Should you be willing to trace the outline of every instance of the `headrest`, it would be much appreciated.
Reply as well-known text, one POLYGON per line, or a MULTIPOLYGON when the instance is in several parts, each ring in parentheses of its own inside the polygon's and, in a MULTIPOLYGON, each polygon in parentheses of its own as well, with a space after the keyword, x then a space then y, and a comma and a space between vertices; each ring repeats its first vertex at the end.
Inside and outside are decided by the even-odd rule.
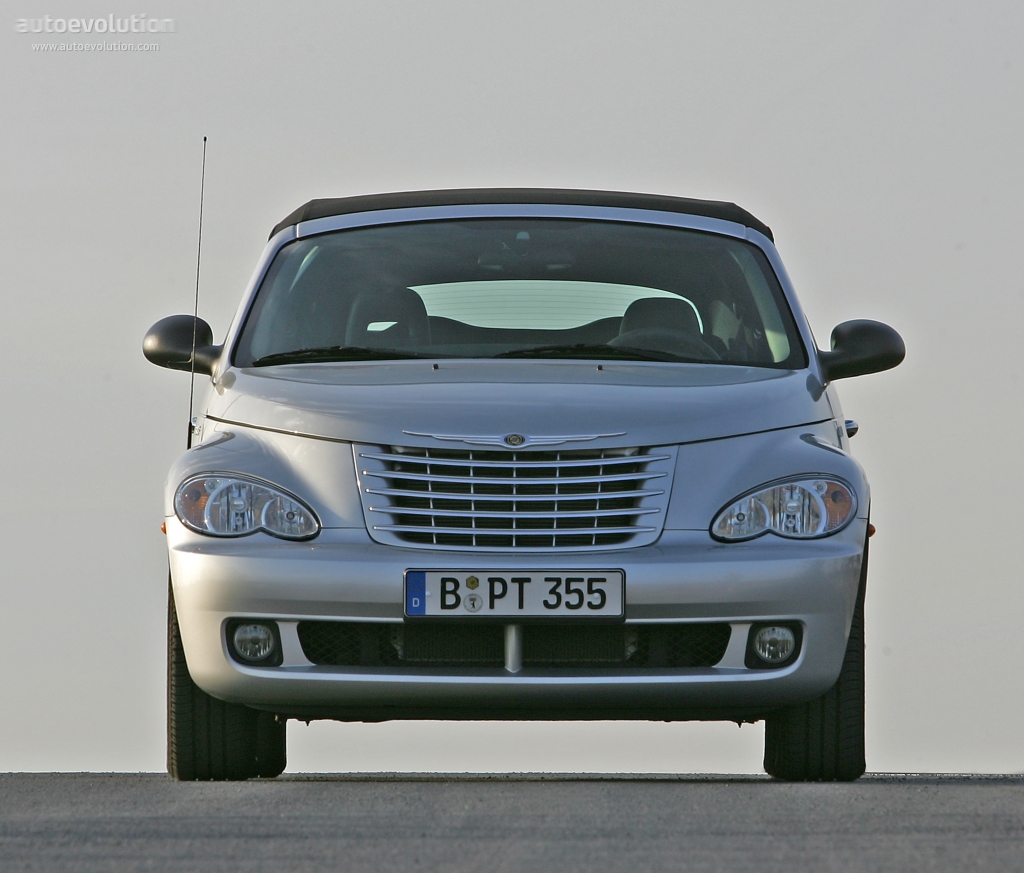
POLYGON ((409 288, 399 288, 390 290, 365 293, 356 299, 350 312, 346 332, 345 345, 376 348, 397 348, 413 345, 425 345, 430 343, 429 322, 425 306, 421 297, 409 288), (382 328, 382 325, 393 322, 392 326, 382 328))
POLYGON ((620 335, 639 329, 665 329, 678 331, 700 337, 701 331, 697 315, 690 303, 680 298, 662 298, 642 298, 631 303, 623 315, 619 331, 620 335))

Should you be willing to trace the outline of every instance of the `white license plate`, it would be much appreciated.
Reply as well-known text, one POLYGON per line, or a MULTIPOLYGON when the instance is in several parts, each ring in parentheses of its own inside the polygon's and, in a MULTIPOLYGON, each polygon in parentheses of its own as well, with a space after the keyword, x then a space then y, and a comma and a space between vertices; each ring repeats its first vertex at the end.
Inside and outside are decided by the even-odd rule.
POLYGON ((471 572, 439 570, 408 570, 405 574, 405 612, 407 616, 510 618, 525 617, 622 617, 624 613, 624 573, 620 570, 529 571, 513 570, 480 570, 471 572))

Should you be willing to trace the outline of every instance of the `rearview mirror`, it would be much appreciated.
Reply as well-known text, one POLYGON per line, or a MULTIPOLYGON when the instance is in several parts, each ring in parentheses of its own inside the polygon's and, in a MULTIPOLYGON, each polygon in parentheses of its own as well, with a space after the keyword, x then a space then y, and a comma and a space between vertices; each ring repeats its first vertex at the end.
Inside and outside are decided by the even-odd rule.
POLYGON ((831 333, 831 351, 818 351, 825 382, 882 371, 895 367, 904 360, 906 351, 904 341, 894 329, 880 322, 869 320, 853 320, 839 324, 831 333))
POLYGON ((187 315, 174 315, 160 320, 150 328, 143 341, 143 352, 147 360, 159 366, 176 370, 191 371, 193 343, 195 347, 195 373, 210 375, 223 347, 213 344, 212 328, 202 319, 187 315))

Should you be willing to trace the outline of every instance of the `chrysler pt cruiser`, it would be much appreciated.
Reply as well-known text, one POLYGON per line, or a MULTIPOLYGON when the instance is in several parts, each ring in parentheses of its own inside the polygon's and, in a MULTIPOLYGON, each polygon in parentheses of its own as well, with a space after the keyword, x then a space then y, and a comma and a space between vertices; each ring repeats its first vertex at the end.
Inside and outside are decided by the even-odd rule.
POLYGON ((896 366, 905 354, 899 334, 877 321, 851 321, 834 328, 829 350, 818 350, 767 226, 736 204, 616 192, 507 189, 415 192, 310 201, 276 226, 222 343, 201 318, 173 315, 152 326, 143 351, 153 364, 208 376, 189 430, 189 447, 169 471, 164 510, 170 573, 168 620, 168 769, 179 780, 273 777, 285 770, 287 720, 764 720, 766 772, 784 780, 850 780, 864 773, 864 606, 871 504, 868 482, 849 448, 856 425, 843 417, 834 382, 896 366))

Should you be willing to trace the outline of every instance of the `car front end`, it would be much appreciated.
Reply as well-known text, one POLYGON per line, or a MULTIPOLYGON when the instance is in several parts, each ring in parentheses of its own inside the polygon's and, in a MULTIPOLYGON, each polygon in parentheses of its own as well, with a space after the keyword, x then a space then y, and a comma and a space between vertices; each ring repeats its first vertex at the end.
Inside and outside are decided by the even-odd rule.
MULTIPOLYGON (((875 337, 871 361, 840 343, 829 353, 817 352, 767 228, 745 213, 652 202, 507 192, 434 197, 301 210, 276 229, 223 347, 196 329, 188 366, 205 361, 211 380, 187 450, 167 477, 165 515, 176 632, 191 681, 211 699, 278 719, 723 719, 754 722, 834 693, 860 633, 871 497, 829 375, 883 368, 897 354, 871 322, 850 323, 853 338, 875 337)), ((146 339, 150 360, 185 369, 166 325, 146 339)))

